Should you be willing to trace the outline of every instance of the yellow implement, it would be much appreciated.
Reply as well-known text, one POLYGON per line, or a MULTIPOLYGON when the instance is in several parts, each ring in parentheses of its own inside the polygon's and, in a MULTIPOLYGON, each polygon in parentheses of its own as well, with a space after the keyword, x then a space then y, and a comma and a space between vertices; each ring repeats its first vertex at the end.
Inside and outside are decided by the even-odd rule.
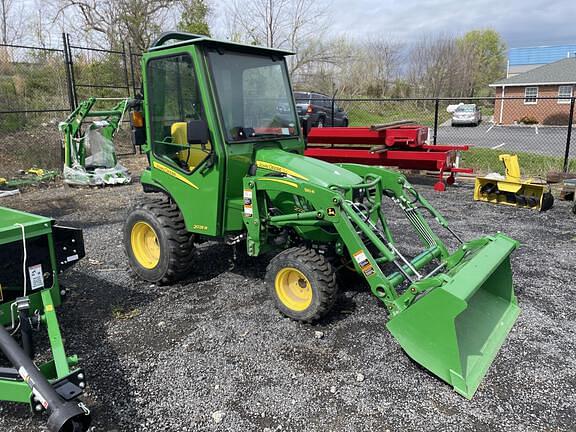
POLYGON ((547 183, 539 179, 527 178, 522 178, 520 169, 519 160, 517 155, 503 154, 498 157, 504 164, 506 176, 494 173, 484 177, 477 177, 475 183, 474 200, 489 202, 496 204, 501 204, 544 211, 550 209, 553 205, 554 200, 547 183))

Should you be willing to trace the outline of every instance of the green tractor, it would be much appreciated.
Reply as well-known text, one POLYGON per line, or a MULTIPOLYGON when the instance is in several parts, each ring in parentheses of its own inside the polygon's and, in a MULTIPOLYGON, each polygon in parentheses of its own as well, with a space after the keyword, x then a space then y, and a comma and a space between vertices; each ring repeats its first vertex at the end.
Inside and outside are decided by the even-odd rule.
POLYGON ((143 97, 132 115, 133 134, 147 156, 150 164, 140 177, 145 192, 160 193, 165 197, 141 202, 128 216, 124 231, 124 241, 131 268, 144 280, 157 283, 171 283, 192 273, 194 244, 209 239, 245 246, 247 255, 255 256, 276 251, 267 269, 266 279, 271 297, 282 314, 301 322, 314 322, 329 312, 337 296, 337 268, 347 264, 366 280, 373 294, 385 305, 389 316, 387 328, 411 358, 453 386, 459 394, 471 399, 519 314, 513 287, 509 257, 519 244, 501 233, 463 243, 442 217, 412 186, 401 173, 377 167, 351 164, 331 164, 304 156, 305 140, 298 119, 285 59, 290 52, 215 40, 197 35, 175 32, 163 34, 142 57, 143 97), (393 206, 406 217, 422 242, 421 252, 411 258, 401 253, 394 240, 383 210, 393 206), (432 231, 424 215, 431 216, 461 244, 454 252, 432 231))

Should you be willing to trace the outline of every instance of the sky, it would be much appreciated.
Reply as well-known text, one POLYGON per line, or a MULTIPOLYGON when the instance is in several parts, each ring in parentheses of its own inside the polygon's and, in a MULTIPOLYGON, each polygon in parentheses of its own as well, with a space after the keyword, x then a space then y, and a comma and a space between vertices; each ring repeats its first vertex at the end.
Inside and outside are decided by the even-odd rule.
MULTIPOLYGON (((420 39, 425 35, 461 35, 472 29, 492 28, 499 32, 509 48, 531 46, 570 44, 576 44, 576 0, 367 0, 324 0, 325 4, 330 6, 328 11, 332 25, 330 31, 331 35, 343 35, 353 39, 359 39, 367 35, 382 35, 395 41, 407 44, 420 39)), ((214 13, 210 23, 217 38, 226 35, 224 13, 231 0, 208 0, 212 5, 214 13)), ((15 4, 20 5, 28 12, 37 10, 43 0, 14 0, 15 4)), ((61 38, 59 30, 54 29, 54 39, 57 43, 61 38)))
MULTIPOLYGON (((427 34, 462 34, 472 29, 491 28, 497 30, 509 47, 537 46, 576 43, 576 0, 384 0, 329 0, 332 25, 331 31, 339 35, 346 35, 352 38, 360 38, 365 35, 381 34, 400 42, 409 43, 427 34)), ((212 0, 217 9, 228 0, 212 0)))

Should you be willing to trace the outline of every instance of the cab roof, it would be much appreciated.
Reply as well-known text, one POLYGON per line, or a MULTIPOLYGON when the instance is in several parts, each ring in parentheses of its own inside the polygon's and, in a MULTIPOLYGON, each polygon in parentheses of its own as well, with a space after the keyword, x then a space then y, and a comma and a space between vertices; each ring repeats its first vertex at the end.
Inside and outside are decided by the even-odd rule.
POLYGON ((207 36, 183 32, 165 32, 160 35, 151 45, 147 52, 157 51, 178 46, 195 45, 201 45, 216 48, 220 48, 247 52, 251 52, 270 55, 277 55, 282 56, 293 55, 294 53, 290 51, 260 46, 237 43, 233 42, 214 39, 207 36))

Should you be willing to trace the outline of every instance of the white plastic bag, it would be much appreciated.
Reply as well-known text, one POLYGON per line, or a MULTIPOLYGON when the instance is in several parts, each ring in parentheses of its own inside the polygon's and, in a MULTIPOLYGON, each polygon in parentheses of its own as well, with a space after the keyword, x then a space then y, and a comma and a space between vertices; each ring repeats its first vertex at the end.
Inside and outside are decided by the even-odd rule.
POLYGON ((85 132, 85 142, 84 142, 87 153, 91 155, 85 158, 85 166, 90 167, 113 168, 115 165, 114 154, 115 154, 113 142, 102 135, 99 127, 96 128, 92 126, 85 132))

